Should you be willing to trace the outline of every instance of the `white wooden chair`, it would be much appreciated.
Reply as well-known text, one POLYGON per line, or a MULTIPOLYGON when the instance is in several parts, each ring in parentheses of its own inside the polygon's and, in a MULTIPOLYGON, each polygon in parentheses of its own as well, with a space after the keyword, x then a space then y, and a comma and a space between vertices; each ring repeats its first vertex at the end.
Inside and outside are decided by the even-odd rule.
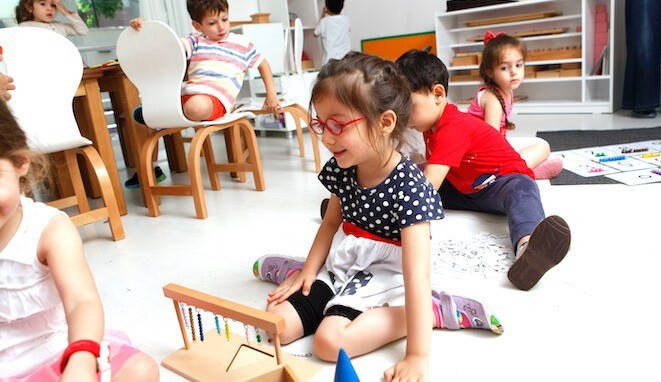
POLYGON ((77 205, 80 214, 70 219, 78 226, 101 220, 108 219, 113 239, 120 240, 124 238, 124 232, 113 188, 104 164, 98 153, 89 140, 81 136, 73 112, 72 101, 82 77, 83 61, 76 47, 66 38, 54 32, 40 28, 22 27, 0 29, 0 43, 4 51, 4 59, 7 65, 9 74, 14 78, 16 88, 8 104, 28 138, 30 147, 43 154, 63 152, 68 174, 71 179, 74 195, 47 203, 60 209, 77 205), (84 157, 91 165, 97 177, 105 206, 94 210, 90 210, 77 161, 77 155, 84 157))
POLYGON ((217 172, 235 172, 242 175, 246 171, 252 172, 256 189, 262 192, 265 188, 261 160, 253 127, 247 118, 254 118, 253 114, 247 112, 239 113, 229 113, 218 120, 201 122, 191 121, 184 116, 181 104, 181 86, 186 68, 186 59, 184 49, 179 39, 168 25, 158 21, 145 21, 140 32, 128 27, 121 33, 117 43, 117 56, 123 71, 139 90, 143 104, 143 117, 148 127, 157 130, 143 145, 140 150, 138 175, 150 216, 160 216, 159 195, 193 196, 197 218, 203 219, 208 216, 202 184, 199 156, 203 151, 212 189, 221 190, 217 172), (152 154, 159 137, 180 132, 192 126, 196 131, 189 148, 188 159, 188 168, 190 185, 156 185, 151 166, 152 154), (231 137, 228 141, 234 147, 228 147, 228 153, 243 153, 241 140, 247 148, 247 155, 230 156, 230 163, 220 164, 215 161, 210 139, 210 133, 222 130, 231 137))
MULTIPOLYGON (((302 124, 308 125, 311 119, 307 110, 303 105, 309 103, 309 96, 311 89, 311 84, 305 82, 302 67, 302 58, 304 37, 303 36, 303 27, 300 18, 297 18, 294 23, 294 30, 293 49, 295 73, 282 76, 280 80, 282 87, 281 103, 282 109, 282 113, 291 115, 295 124, 300 156, 305 158, 305 150, 304 146, 302 124)), ((255 114, 268 114, 268 112, 261 109, 264 102, 264 98, 255 96, 248 98, 239 100, 236 104, 244 104, 239 110, 245 110, 255 114)), ((321 166, 318 137, 314 132, 310 131, 310 137, 312 144, 316 173, 320 172, 321 166)), ((289 34, 290 30, 285 30, 285 34, 289 34)))

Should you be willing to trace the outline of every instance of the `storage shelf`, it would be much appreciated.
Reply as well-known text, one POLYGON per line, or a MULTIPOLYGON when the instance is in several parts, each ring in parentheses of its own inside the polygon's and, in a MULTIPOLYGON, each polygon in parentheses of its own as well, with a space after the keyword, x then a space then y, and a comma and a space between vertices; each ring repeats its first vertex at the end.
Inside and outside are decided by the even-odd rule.
MULTIPOLYGON (((570 38, 575 37, 579 37, 583 34, 580 32, 569 32, 567 33, 536 36, 520 38, 521 41, 532 41, 552 39, 570 38)), ((475 47, 479 47, 483 46, 483 41, 477 42, 470 42, 453 44, 447 45, 451 48, 475 47)))
POLYGON ((495 27, 497 28, 509 26, 514 26, 532 24, 544 23, 548 22, 561 21, 572 20, 581 18, 581 14, 571 14, 573 15, 560 16, 544 18, 529 20, 514 22, 494 24, 472 27, 468 27, 449 29, 448 32, 454 32, 454 33, 493 28, 495 27))
MULTIPOLYGON (((558 77, 556 78, 532 78, 523 80, 522 84, 533 83, 556 82, 565 82, 580 81, 583 77, 558 77)), ((456 82, 449 82, 449 86, 467 86, 480 85, 483 83, 480 81, 458 81, 456 82)))
MULTIPOLYGON (((539 61, 533 61, 525 62, 525 66, 551 65, 552 64, 574 63, 578 63, 582 62, 582 58, 574 58, 570 59, 547 60, 539 61)), ((449 70, 463 70, 478 69, 480 65, 466 65, 464 66, 456 66, 446 68, 449 70)))
POLYGON ((588 80, 592 81, 593 80, 610 80, 611 76, 609 75, 589 75, 591 76, 586 76, 585 79, 588 80))
POLYGON ((468 9, 449 12, 436 13, 437 18, 446 18, 461 15, 484 12, 488 11, 505 9, 514 7, 529 6, 527 5, 547 3, 557 2, 560 0, 528 0, 524 2, 520 2, 501 4, 489 6, 472 8, 468 9))

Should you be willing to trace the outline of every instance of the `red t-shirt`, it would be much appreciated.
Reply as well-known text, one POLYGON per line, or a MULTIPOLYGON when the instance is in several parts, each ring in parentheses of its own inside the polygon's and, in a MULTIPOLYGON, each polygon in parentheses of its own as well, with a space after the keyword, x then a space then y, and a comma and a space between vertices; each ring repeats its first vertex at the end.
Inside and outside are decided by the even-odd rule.
POLYGON ((447 104, 436 127, 425 132, 424 136, 428 164, 441 164, 451 167, 446 179, 458 190, 466 195, 480 191, 473 187, 492 174, 498 176, 519 173, 527 175, 534 179, 533 173, 527 166, 525 162, 500 133, 487 123, 469 114, 460 112, 454 104, 447 104))

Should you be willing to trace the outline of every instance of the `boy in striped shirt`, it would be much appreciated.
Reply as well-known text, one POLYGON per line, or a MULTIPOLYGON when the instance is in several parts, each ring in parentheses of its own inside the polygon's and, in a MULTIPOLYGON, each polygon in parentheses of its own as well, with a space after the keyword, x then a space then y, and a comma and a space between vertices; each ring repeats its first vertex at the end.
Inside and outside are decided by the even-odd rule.
MULTIPOLYGON (((182 41, 189 63, 186 80, 182 86, 182 106, 184 114, 189 120, 202 121, 218 119, 232 109, 243 82, 244 76, 248 69, 257 67, 265 84, 266 94, 264 108, 271 113, 278 112, 280 107, 270 66, 267 61, 255 48, 253 44, 243 35, 230 33, 230 24, 228 15, 229 7, 227 0, 186 0, 193 27, 201 34, 186 36, 182 41)), ((140 31, 143 21, 140 17, 130 21, 130 27, 140 31)))

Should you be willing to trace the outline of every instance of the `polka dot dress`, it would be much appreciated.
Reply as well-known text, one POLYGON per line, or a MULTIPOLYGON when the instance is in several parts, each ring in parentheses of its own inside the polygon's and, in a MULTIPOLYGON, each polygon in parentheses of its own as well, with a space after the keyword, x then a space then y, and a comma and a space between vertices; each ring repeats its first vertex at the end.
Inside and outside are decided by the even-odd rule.
POLYGON ((433 186, 428 182, 418 167, 408 157, 402 156, 401 160, 387 178, 374 187, 364 188, 358 184, 356 166, 344 169, 339 167, 335 158, 331 158, 326 164, 318 176, 322 184, 332 193, 340 199, 343 220, 354 224, 365 230, 382 237, 393 240, 401 241, 401 229, 425 221, 442 219, 444 215, 440 198, 433 186))

